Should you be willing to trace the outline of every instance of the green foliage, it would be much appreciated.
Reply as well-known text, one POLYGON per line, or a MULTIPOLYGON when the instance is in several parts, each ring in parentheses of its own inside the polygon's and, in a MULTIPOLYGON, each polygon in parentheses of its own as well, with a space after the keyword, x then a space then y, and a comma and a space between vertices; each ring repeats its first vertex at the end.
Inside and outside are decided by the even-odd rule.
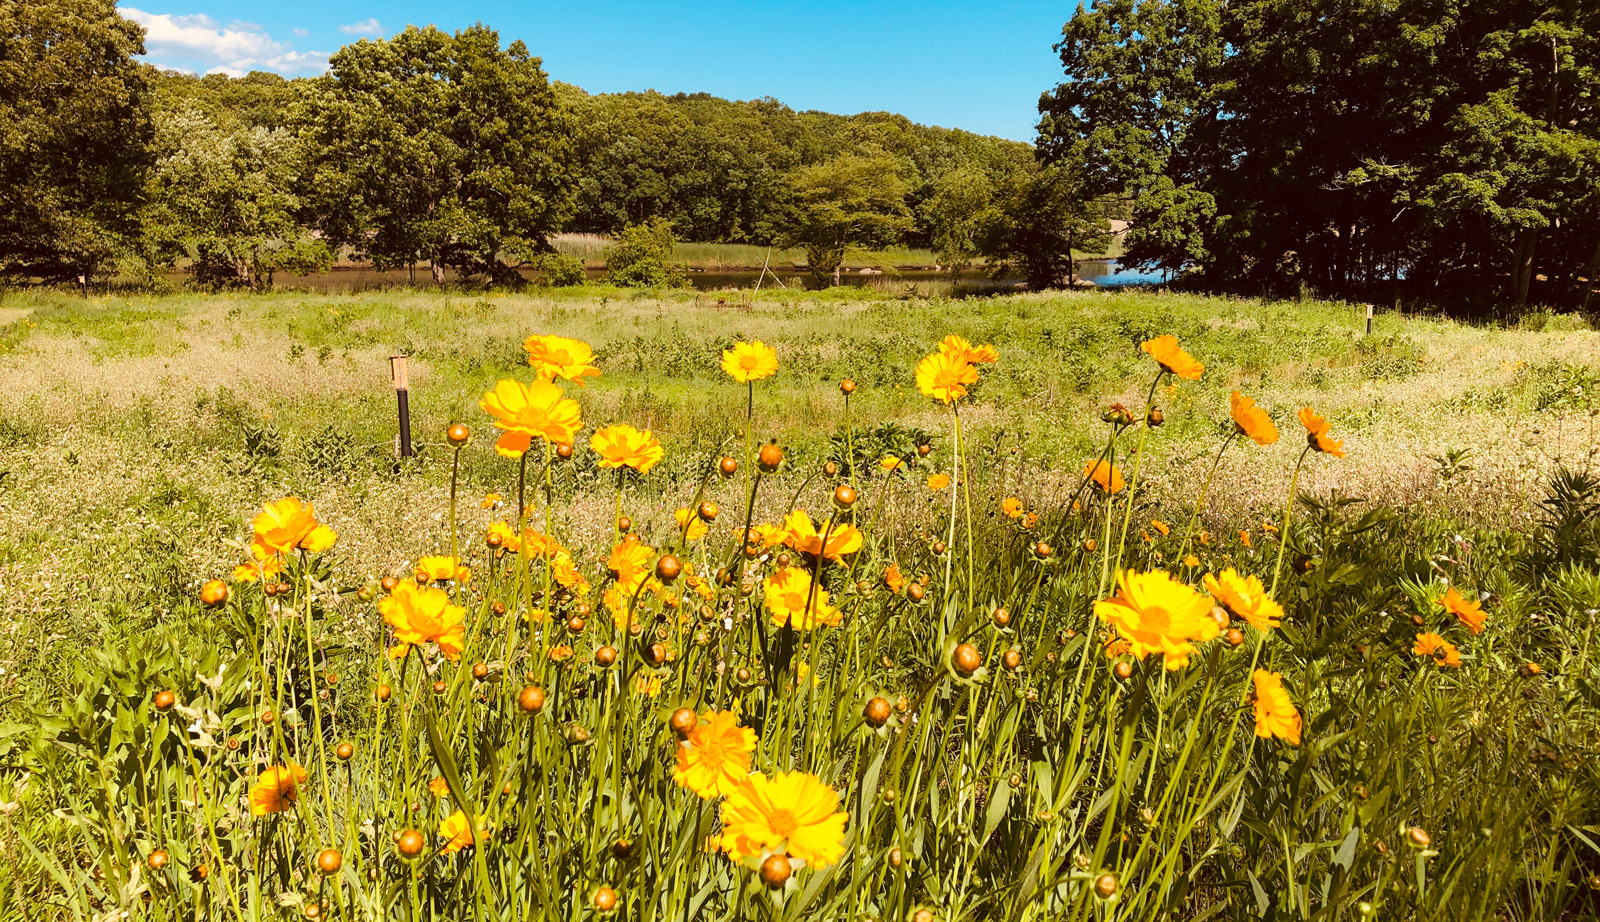
POLYGON ((837 271, 848 249, 853 246, 882 247, 894 242, 910 225, 910 214, 905 202, 908 189, 899 164, 887 155, 865 156, 850 154, 798 170, 789 178, 794 198, 794 213, 785 232, 784 243, 805 248, 810 273, 817 282, 837 281, 837 271))
POLYGON ((1014 259, 1022 264, 1030 288, 1041 289, 1072 285, 1076 278, 1074 251, 1104 253, 1112 240, 1103 202, 1096 197, 1082 172, 1062 162, 1013 177, 983 232, 983 252, 993 260, 1014 259))
POLYGON ((656 288, 661 287, 687 287, 687 279, 682 268, 672 262, 675 242, 670 224, 665 219, 657 217, 645 223, 628 226, 606 252, 606 281, 624 287, 656 288))
POLYGON ((581 258, 562 253, 554 252, 538 254, 530 262, 530 267, 539 273, 539 284, 551 287, 569 287, 581 285, 586 281, 585 263, 581 258))

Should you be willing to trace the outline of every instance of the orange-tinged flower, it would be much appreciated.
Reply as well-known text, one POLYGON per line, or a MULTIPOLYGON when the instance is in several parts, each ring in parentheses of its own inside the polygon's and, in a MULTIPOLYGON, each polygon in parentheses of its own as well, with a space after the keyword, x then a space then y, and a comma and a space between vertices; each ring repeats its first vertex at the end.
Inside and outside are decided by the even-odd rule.
POLYGON ((385 620, 394 630, 396 639, 402 644, 409 645, 434 642, 448 659, 459 660, 464 642, 464 609, 451 603, 446 591, 433 586, 419 587, 408 581, 402 581, 377 605, 385 620))
POLYGON ((1095 613, 1102 620, 1115 627, 1121 636, 1129 641, 1131 654, 1140 659, 1151 653, 1163 655, 1166 670, 1174 670, 1186 665, 1189 657, 1196 649, 1190 641, 1205 641, 1217 636, 1221 630, 1211 613, 1214 601, 1161 571, 1138 573, 1129 569, 1118 576, 1118 592, 1113 598, 1095 602, 1095 613))
POLYGON ((277 555, 287 555, 297 550, 319 553, 334 545, 337 536, 334 531, 316 520, 312 506, 301 502, 298 498, 289 497, 273 503, 266 504, 252 522, 251 552, 258 561, 277 555))
POLYGON ((265 559, 241 564, 234 569, 232 576, 242 582, 254 582, 266 576, 274 576, 282 572, 285 566, 284 559, 273 554, 265 559))
POLYGON ((1158 531, 1161 535, 1166 536, 1170 535, 1170 528, 1167 524, 1160 520, 1151 520, 1151 527, 1158 531))
POLYGON ((1308 432, 1307 439, 1309 445, 1318 452, 1330 454, 1341 458, 1345 456, 1341 441, 1335 440, 1328 436, 1330 425, 1327 419, 1319 415, 1309 407, 1304 407, 1297 416, 1308 432))
POLYGON ((1231 396, 1231 416, 1238 432, 1248 437, 1260 445, 1266 446, 1278 441, 1279 433, 1271 417, 1250 398, 1235 389, 1231 396))
POLYGON ((1457 668, 1461 666, 1461 660, 1457 648, 1443 639, 1440 635, 1433 633, 1419 633, 1416 637, 1416 642, 1413 648, 1413 654, 1427 657, 1435 661, 1440 668, 1450 667, 1457 668))
POLYGON ((663 677, 661 673, 655 672, 640 672, 635 675, 633 682, 633 691, 639 695, 653 698, 658 696, 663 686, 663 677))
POLYGON ((1190 568, 1197 567, 1201 561, 1194 555, 1190 554, 1185 556, 1183 560, 1183 565, 1190 568))
POLYGON ((967 386, 974 384, 979 380, 977 370, 965 360, 953 357, 942 352, 935 352, 922 359, 915 372, 915 380, 921 392, 926 396, 948 405, 967 395, 967 386))
POLYGON ((930 476, 927 481, 927 485, 930 490, 936 492, 942 491, 949 487, 951 481, 949 475, 944 473, 937 473, 930 476))
POLYGON ((1145 342, 1141 344, 1141 349, 1157 361, 1167 372, 1188 380, 1198 380, 1204 372, 1204 365, 1196 360, 1181 348, 1175 336, 1167 334, 1145 342))
POLYGON ((449 795, 449 788, 445 779, 441 776, 435 776, 428 784, 428 790, 436 797, 445 797, 449 795))
POLYGON ((553 335, 535 335, 527 338, 524 343, 524 348, 528 355, 528 362, 539 378, 551 381, 559 377, 584 387, 584 376, 600 376, 600 371, 593 365, 594 355, 590 346, 582 341, 553 335))
POLYGON ((696 541, 707 533, 708 527, 705 521, 700 518, 694 509, 683 507, 674 511, 674 518, 687 541, 696 541))
POLYGON ((550 573, 558 584, 580 596, 586 594, 591 587, 588 582, 577 568, 572 558, 563 552, 554 555, 549 558, 550 573))
POLYGON ((885 569, 883 577, 884 582, 891 592, 898 593, 903 587, 906 581, 899 568, 897 563, 890 563, 885 569))
POLYGON ((1267 630, 1279 626, 1283 613, 1282 606, 1269 596, 1261 580, 1255 576, 1244 577, 1234 568, 1230 567, 1215 575, 1207 574, 1204 579, 1205 588, 1234 614, 1242 618, 1259 630, 1267 630))
POLYGON ((815 776, 804 772, 788 772, 769 778, 760 773, 752 774, 729 794, 722 810, 723 840, 733 839, 733 850, 742 855, 756 856, 768 852, 785 852, 814 868, 822 868, 837 862, 843 853, 846 813, 837 811, 838 797, 834 789, 815 776))
POLYGON ((284 765, 273 766, 264 770, 247 792, 251 816, 258 816, 289 810, 298 798, 300 784, 305 783, 309 776, 307 771, 298 765, 291 763, 284 765))
POLYGON ((442 854, 453 854, 473 845, 477 839, 472 823, 463 811, 457 810, 444 820, 439 827, 437 835, 447 840, 441 850, 442 854))
POLYGON ((749 777, 751 756, 758 742, 755 730, 739 726, 739 716, 731 711, 707 711, 677 749, 673 778, 676 783, 694 791, 702 798, 709 799, 729 794, 749 777))
POLYGON ((526 544, 528 555, 533 558, 546 557, 552 557, 571 554, 568 550, 558 542, 530 526, 524 528, 522 539, 526 544))
POLYGON ((1461 623, 1467 626, 1470 632, 1475 635, 1483 632, 1487 614, 1482 610, 1481 602, 1477 600, 1469 601, 1460 594, 1455 587, 1451 585, 1439 602, 1446 610, 1456 616, 1461 623))
POLYGON ((498 539, 500 547, 511 553, 517 553, 521 545, 521 541, 515 530, 506 521, 496 521, 488 526, 486 533, 486 539, 498 539))
POLYGON ((823 536, 816 528, 809 516, 804 510, 794 510, 785 518, 786 543, 797 551, 815 556, 822 554, 829 560, 841 561, 843 556, 860 550, 864 544, 864 536, 857 528, 847 523, 834 522, 827 534, 826 548, 824 553, 823 536))
POLYGON ((901 468, 905 465, 903 459, 895 455, 886 455, 880 461, 880 469, 885 472, 891 472, 901 468))
POLYGON ((1031 529, 1035 527, 1039 520, 1039 514, 1030 512, 1024 515, 1021 526, 1025 529, 1031 529))
POLYGON ((663 458, 665 452, 658 440, 654 438, 649 430, 639 430, 627 425, 613 425, 597 430, 590 439, 590 448, 602 457, 597 466, 613 469, 629 467, 642 474, 647 472, 663 458))
POLYGON ((1302 719, 1283 686, 1281 675, 1257 668, 1252 675, 1255 690, 1254 713, 1256 724, 1256 735, 1261 738, 1277 737, 1293 745, 1299 745, 1301 739, 1302 719))
POLYGON ((814 586, 811 574, 801 568, 790 567, 775 571, 763 581, 764 599, 767 610, 774 624, 780 626, 787 624, 800 631, 812 630, 820 626, 838 625, 841 615, 840 611, 829 604, 829 593, 819 586, 814 586))
POLYGON ((1097 484, 1103 492, 1113 494, 1119 492, 1125 488, 1125 483, 1120 467, 1103 460, 1091 460, 1085 462, 1084 475, 1097 484))
POLYGON ((415 570, 419 581, 442 582, 452 580, 462 583, 469 581, 471 574, 470 569, 462 565, 459 558, 446 555, 425 556, 418 560, 415 570))
POLYGON ((993 345, 974 346, 965 339, 952 333, 938 344, 938 352, 967 364, 986 363, 998 362, 998 354, 993 345))
POLYGON ((636 535, 628 534, 613 549, 607 561, 607 567, 620 584, 636 584, 636 580, 648 574, 653 564, 653 548, 643 544, 636 535))
POLYGON ((491 492, 486 494, 480 505, 483 510, 491 510, 499 507, 503 502, 503 495, 491 492))
POLYGON ((778 359, 774 349, 757 340, 752 342, 738 342, 732 348, 722 352, 721 365, 722 370, 739 383, 747 383, 774 375, 778 369, 778 359))
POLYGON ((1244 547, 1251 547, 1251 539, 1248 530, 1241 530, 1239 533, 1239 540, 1244 547))
POLYGON ((496 418, 494 426, 504 431, 496 445, 497 453, 505 457, 519 458, 527 451, 534 437, 556 444, 572 442, 581 426, 581 409, 577 402, 563 397, 563 391, 550 381, 539 379, 527 385, 507 379, 501 381, 480 400, 480 408, 496 418))
POLYGON ((574 654, 574 649, 569 645, 563 645, 552 646, 549 651, 549 658, 554 661, 560 662, 571 658, 574 654))
POLYGON ((786 541, 788 537, 788 532, 782 524, 761 523, 754 526, 747 537, 747 541, 759 542, 763 549, 769 549, 786 541))
POLYGON ((1024 504, 1017 496, 1010 496, 1005 499, 1002 504, 1002 508, 1003 514, 1010 518, 1016 519, 1022 517, 1024 513, 1024 504))

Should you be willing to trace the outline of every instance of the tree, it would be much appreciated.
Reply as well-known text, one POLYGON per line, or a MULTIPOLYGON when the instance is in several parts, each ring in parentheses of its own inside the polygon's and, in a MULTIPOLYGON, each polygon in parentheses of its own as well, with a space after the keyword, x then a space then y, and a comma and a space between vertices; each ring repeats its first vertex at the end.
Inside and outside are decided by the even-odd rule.
POLYGON ((838 270, 850 246, 881 247, 892 245, 911 224, 905 199, 909 188, 899 172, 899 164, 885 155, 866 156, 850 154, 795 171, 790 180, 794 198, 794 212, 785 236, 786 245, 804 247, 810 272, 817 283, 838 282, 838 270))
POLYGON ((995 189, 986 172, 976 166, 965 165, 948 170, 931 183, 931 193, 917 208, 923 225, 928 229, 931 243, 941 263, 948 266, 954 274, 970 264, 979 251, 979 237, 994 200, 995 189))
POLYGON ((687 279, 682 268, 672 263, 675 242, 670 223, 659 216, 644 223, 627 227, 612 246, 606 251, 606 280, 622 287, 678 287, 687 285, 687 279))
POLYGON ((1076 277, 1075 252, 1104 253, 1113 238, 1103 202, 1093 195, 1094 185, 1083 170, 1059 162, 1016 177, 1002 192, 995 212, 982 232, 981 247, 983 254, 996 261, 1015 260, 1021 264, 1030 288, 1043 289, 1072 284, 1076 277))
POLYGON ((113 0, 9 0, 0 6, 0 274, 60 280, 105 272, 123 240, 133 232, 132 216, 150 160, 146 148, 151 128, 144 104, 147 71, 132 58, 143 53, 143 29, 119 15, 113 0))
POLYGON ((308 197, 318 227, 330 243, 349 246, 380 269, 428 262, 438 282, 447 266, 467 276, 486 273, 497 280, 516 277, 503 259, 525 260, 549 248, 547 239, 572 213, 575 189, 570 119, 557 102, 539 60, 519 41, 502 50, 497 33, 480 25, 449 35, 435 28, 410 27, 390 40, 363 41, 344 47, 330 59, 331 75, 313 83, 295 117, 308 159, 308 197))

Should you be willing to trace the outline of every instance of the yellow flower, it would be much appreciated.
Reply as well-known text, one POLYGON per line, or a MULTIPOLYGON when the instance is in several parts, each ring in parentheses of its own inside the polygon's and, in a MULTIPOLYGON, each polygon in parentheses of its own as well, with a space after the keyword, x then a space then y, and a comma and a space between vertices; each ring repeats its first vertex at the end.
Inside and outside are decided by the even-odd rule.
POLYGON ((1248 530, 1241 530, 1239 533, 1239 540, 1244 547, 1251 547, 1251 539, 1248 530))
POLYGON ((663 685, 663 677, 661 673, 653 672, 640 672, 635 675, 633 682, 633 689, 636 694, 653 698, 658 696, 663 685))
POLYGON ((509 379, 499 381, 493 390, 480 399, 480 408, 496 418, 494 426, 504 431, 496 444, 496 451, 504 457, 519 458, 527 451, 533 438, 540 438, 555 444, 571 443, 581 427, 581 409, 576 401, 564 398, 562 390, 550 381, 537 380, 527 385, 509 379))
POLYGON ((951 334, 939 343, 938 352, 967 364, 984 363, 993 363, 998 361, 998 353, 992 345, 976 347, 960 336, 951 334))
POLYGON ((416 574, 420 582, 442 582, 452 580, 462 583, 469 581, 471 574, 470 569, 462 565, 458 557, 440 555, 423 556, 416 564, 416 574))
POLYGON ((434 642, 449 660, 459 659, 464 643, 464 609, 451 603, 446 592, 433 586, 419 587, 408 581, 402 581, 378 605, 386 623, 394 628, 396 640, 406 645, 434 642))
POLYGON ((436 776, 428 783, 428 789, 434 796, 442 798, 448 796, 449 792, 448 784, 443 777, 436 776))
POLYGON ((1002 504, 1002 511, 1007 517, 1015 519, 1023 517, 1024 511, 1024 504, 1018 497, 1010 496, 1005 499, 1002 504))
POLYGON ((1428 657, 1434 660, 1440 668, 1450 667, 1457 668, 1462 665, 1458 650, 1436 633, 1419 633, 1416 637, 1416 642, 1413 648, 1413 654, 1428 657))
POLYGON ((1309 407, 1305 407, 1298 414, 1299 419, 1308 432, 1307 439, 1309 445, 1318 452, 1326 453, 1341 458, 1345 456, 1341 441, 1331 439, 1328 435, 1330 425, 1328 420, 1316 413, 1309 407))
POLYGON ((474 845, 476 838, 472 823, 463 811, 457 810, 440 824, 437 835, 447 840, 441 850, 442 854, 452 854, 474 845))
POLYGON ((1114 494, 1125 488, 1125 483, 1120 467, 1103 460, 1091 460, 1085 462, 1084 475, 1098 485, 1103 492, 1114 494))
POLYGON ((643 544, 637 536, 631 534, 624 537, 621 542, 615 545, 607 561, 607 567, 619 583, 637 585, 636 580, 649 574, 653 561, 653 548, 643 544))
POLYGON ((1194 555, 1190 554, 1185 556, 1183 560, 1183 565, 1189 568, 1193 568, 1198 566, 1200 562, 1198 558, 1194 555))
POLYGON ((897 563, 891 563, 885 568, 883 579, 885 584, 891 592, 898 593, 902 588, 906 581, 899 568, 897 563))
POLYGON ((481 503, 481 508, 485 510, 491 510, 499 507, 503 502, 503 498, 501 494, 491 492, 486 494, 481 503))
POLYGON ((902 467, 904 463, 900 457, 893 455, 885 455, 880 462, 880 469, 885 472, 891 472, 902 467))
POLYGON ((1188 380, 1198 380, 1204 372, 1204 365, 1196 360, 1181 348, 1176 337, 1169 334, 1157 337, 1141 344, 1141 349, 1157 361, 1167 372, 1188 380))
POLYGON ((578 595, 585 595, 591 587, 588 582, 577 568, 573 560, 563 551, 554 555, 549 558, 550 573, 558 584, 578 595))
POLYGON ((248 791, 248 798, 251 816, 260 816, 287 811, 298 798, 298 786, 307 780, 308 772, 297 764, 289 764, 270 767, 264 770, 248 791))
POLYGON ((769 778, 759 773, 754 774, 730 793, 722 809, 723 840, 733 839, 733 850, 742 855, 756 856, 766 852, 785 852, 814 868, 822 868, 837 862, 844 852, 843 843, 847 814, 836 810, 838 803, 837 793, 816 776, 802 772, 789 772, 769 778))
POLYGON ((600 371, 593 366, 594 356, 590 346, 578 340, 550 335, 535 335, 527 338, 523 346, 528 355, 528 362, 540 379, 553 381, 557 376, 584 387, 583 376, 600 376, 600 371))
POLYGON ((335 543, 336 535, 334 531, 316 520, 312 506, 301 502, 298 498, 288 497, 277 502, 266 504, 252 522, 251 552, 257 560, 265 560, 273 556, 287 555, 297 550, 304 550, 314 553, 325 551, 335 543))
POLYGON ((1167 524, 1160 520, 1151 520, 1151 527, 1158 531, 1161 535, 1166 536, 1170 535, 1170 528, 1167 524))
POLYGON ((602 468, 618 469, 625 467, 632 468, 642 474, 646 473, 662 459, 664 451, 658 440, 654 438, 649 430, 640 431, 629 425, 614 425, 597 430, 590 439, 590 448, 602 457, 598 464, 602 468))
POLYGON ((242 582, 254 582, 266 576, 274 576, 283 571, 285 564, 281 557, 274 555, 265 559, 252 562, 247 562, 236 567, 232 574, 233 578, 242 582))
POLYGON ((927 485, 930 490, 936 492, 942 491, 949 487, 950 483, 950 478, 948 474, 941 473, 937 473, 928 477, 927 485))
POLYGON ((728 794, 745 781, 749 775, 751 756, 758 742, 755 730, 739 726, 738 715, 730 711, 709 711, 702 715, 700 720, 677 749, 673 778, 676 783, 692 790, 705 799, 728 794))
POLYGON ((1279 626, 1283 613, 1281 606, 1268 595, 1261 580, 1254 576, 1245 577, 1230 567, 1216 575, 1207 574, 1203 580, 1207 590, 1214 595, 1221 604, 1259 630, 1266 630, 1279 626))
POLYGON ((530 526, 526 526, 522 538, 526 543, 529 556, 534 558, 566 555, 570 553, 566 548, 546 535, 530 526))
POLYGON ((1462 624, 1466 625, 1470 632, 1475 635, 1483 631, 1487 615, 1482 609, 1480 600, 1468 601, 1459 593, 1455 587, 1451 585, 1439 602, 1446 610, 1455 615, 1462 624))
POLYGON ((1293 745, 1299 745, 1301 739, 1302 721, 1282 683, 1281 675, 1257 668, 1252 675, 1255 690, 1254 713, 1256 724, 1256 735, 1261 738, 1277 737, 1293 745))
POLYGON ((753 527, 747 537, 747 541, 753 543, 759 543, 763 549, 769 549, 786 541, 788 537, 788 531, 780 524, 762 523, 753 527))
POLYGON ((822 554, 829 560, 841 561, 843 556, 860 550, 864 544, 864 535, 851 524, 834 522, 827 536, 825 555, 823 544, 823 535, 817 531, 808 514, 803 510, 795 510, 786 517, 784 524, 786 531, 786 543, 797 551, 815 556, 822 554))
POLYGON ((839 624, 840 611, 829 604, 829 593, 819 586, 814 589, 811 575, 803 569, 791 567, 778 570, 763 581, 765 605, 774 625, 791 624, 795 630, 811 630, 823 625, 830 626, 839 624))
POLYGON ((1025 515, 1022 520, 1022 527, 1025 529, 1031 529, 1039 522, 1039 514, 1030 512, 1025 515))
POLYGON ((758 340, 753 342, 740 342, 722 353, 721 369, 739 383, 746 383, 765 378, 775 374, 778 369, 778 362, 775 350, 758 340))
POLYGON ((1102 620, 1115 627, 1130 644, 1130 653, 1141 660, 1149 653, 1162 654, 1166 670, 1175 670, 1187 664, 1188 658, 1196 649, 1190 641, 1205 641, 1217 636, 1221 630, 1211 613, 1214 602, 1210 597, 1201 594, 1162 571, 1139 573, 1130 570, 1118 575, 1118 592, 1114 598, 1095 602, 1095 613, 1102 620))
POLYGON ((514 529, 506 521, 497 521, 488 526, 485 538, 498 538, 500 547, 511 553, 518 553, 522 542, 514 529))
POLYGON ((708 530, 708 526, 698 515, 695 510, 683 506, 674 512, 674 518, 687 541, 695 541, 704 536, 708 530))
POLYGON ((977 383, 978 374, 975 368, 964 360, 953 357, 941 352, 935 352, 922 359, 915 372, 916 383, 924 395, 948 405, 967 395, 967 386, 977 383))
POLYGON ((1266 446, 1278 441, 1279 433, 1271 417, 1250 398, 1235 389, 1231 396, 1231 416, 1238 432, 1250 438, 1260 445, 1266 446))

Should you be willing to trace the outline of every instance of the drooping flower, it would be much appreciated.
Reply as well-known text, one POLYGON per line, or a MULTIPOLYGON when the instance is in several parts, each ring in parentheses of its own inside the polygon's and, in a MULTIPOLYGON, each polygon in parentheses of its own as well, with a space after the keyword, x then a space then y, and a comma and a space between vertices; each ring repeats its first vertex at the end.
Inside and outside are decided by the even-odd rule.
POLYGON ((1441 668, 1457 668, 1461 666, 1459 650, 1436 633, 1419 633, 1416 637, 1416 642, 1413 648, 1413 654, 1430 658, 1441 668))
POLYGON ((587 580, 578 569, 575 563, 570 556, 563 552, 550 556, 548 565, 552 576, 558 584, 580 596, 586 594, 591 587, 587 580))
POLYGON ((838 609, 829 604, 829 593, 818 585, 814 587, 811 574, 801 568, 791 567, 777 570, 763 581, 765 604, 773 623, 779 626, 790 624, 795 630, 806 631, 822 626, 838 625, 841 615, 838 609))
POLYGON ((1235 389, 1231 396, 1231 416, 1238 432, 1264 447, 1278 441, 1279 433, 1271 417, 1250 398, 1235 389))
POLYGON ((289 497, 267 505, 252 520, 251 554, 260 562, 274 556, 286 556, 298 550, 319 553, 334 545, 337 535, 331 528, 318 522, 311 506, 294 497, 289 497))
POLYGON ((529 556, 534 558, 570 555, 570 551, 558 542, 531 526, 526 526, 521 540, 527 545, 527 552, 529 556))
POLYGON ((298 798, 300 784, 305 783, 309 776, 307 771, 299 765, 291 763, 269 767, 264 770, 247 792, 251 816, 258 816, 289 810, 298 798))
POLYGON ((477 839, 472 823, 464 811, 458 809, 443 821, 438 829, 438 835, 447 841, 441 849, 442 854, 453 854, 473 845, 477 839))
POLYGON ((864 536, 857 528, 847 523, 835 522, 828 531, 825 552, 823 545, 823 534, 818 532, 808 514, 803 510, 794 510, 785 518, 786 542, 796 550, 813 556, 822 555, 830 560, 839 561, 845 555, 857 552, 864 546, 864 536))
POLYGON ((695 510, 685 507, 681 507, 674 512, 674 518, 687 541, 693 542, 704 536, 708 530, 708 524, 699 517, 695 510))
POLYGON ((1175 335, 1166 334, 1147 341, 1141 344, 1141 349, 1152 357, 1168 372, 1178 377, 1190 380, 1198 380, 1204 372, 1204 365, 1196 360, 1181 348, 1175 335))
POLYGON ((529 449, 533 438, 541 438, 552 444, 572 443, 581 425, 581 408, 577 402, 563 397, 561 389, 550 381, 541 379, 526 385, 505 378, 480 400, 480 408, 496 418, 494 426, 504 431, 496 444, 496 451, 504 457, 519 458, 529 449))
POLYGON ((282 557, 272 555, 263 560, 252 561, 241 564, 235 568, 232 574, 233 578, 242 582, 254 582, 265 577, 275 576, 283 571, 285 564, 282 557))
POLYGON ((433 586, 419 587, 408 581, 401 581, 391 593, 379 602, 379 609, 385 621, 394 629, 396 638, 401 644, 410 645, 433 642, 448 659, 459 660, 464 644, 464 609, 450 602, 450 597, 445 591, 433 586))
POLYGON ((429 555, 418 560, 415 570, 419 582, 442 582, 452 580, 462 583, 469 581, 471 574, 470 569, 462 565, 458 557, 444 555, 429 555))
POLYGON ((1304 407, 1297 416, 1307 431, 1307 440, 1309 445, 1318 452, 1329 454, 1341 458, 1345 456, 1341 441, 1332 439, 1328 435, 1330 425, 1327 419, 1319 415, 1309 407, 1304 407))
POLYGON ((938 352, 956 360, 969 364, 998 362, 998 354, 993 345, 974 346, 964 338, 951 333, 938 344, 938 352))
POLYGON ((1009 496, 1003 501, 1002 506, 1003 514, 1012 519, 1021 518, 1024 513, 1024 505, 1020 498, 1013 496, 1009 496))
POLYGON ((788 530, 781 524, 761 523, 752 527, 747 535, 747 541, 751 543, 758 543, 762 549, 769 549, 786 541, 788 537, 788 530))
POLYGON ((1473 635, 1480 634, 1485 628, 1486 615, 1481 606, 1481 602, 1477 600, 1469 601, 1462 596, 1455 587, 1451 585, 1439 602, 1447 611, 1456 616, 1459 621, 1466 626, 1473 635))
POLYGON ((733 839, 732 850, 740 854, 754 856, 767 852, 785 852, 814 868, 822 868, 837 862, 843 853, 846 813, 837 811, 838 797, 834 789, 815 776, 804 772, 788 772, 769 778, 760 773, 753 774, 730 793, 722 809, 723 840, 733 839))
POLYGON ((934 492, 939 492, 944 490, 949 487, 951 481, 949 475, 944 473, 937 473, 930 476, 927 481, 927 485, 930 490, 934 492))
POLYGON ((597 466, 610 469, 631 468, 642 474, 647 472, 663 458, 664 451, 659 441, 647 430, 641 431, 631 426, 619 424, 605 427, 596 431, 591 438, 589 447, 601 456, 597 466))
POLYGON ((1130 570, 1118 575, 1118 592, 1113 598, 1097 601, 1094 606, 1097 617, 1113 626, 1130 644, 1130 653, 1141 660, 1148 654, 1155 653, 1163 656, 1166 670, 1175 670, 1187 664, 1188 658, 1196 649, 1190 641, 1205 641, 1217 636, 1221 629, 1211 614, 1213 599, 1196 591, 1162 571, 1139 573, 1130 570))
POLYGON ((1263 631, 1279 626, 1283 613, 1282 606, 1269 596, 1261 580, 1255 576, 1243 576, 1230 566, 1217 575, 1207 574, 1204 579, 1204 586, 1222 605, 1257 629, 1263 631))
POLYGON ((594 357, 592 349, 587 343, 574 339, 550 335, 532 335, 525 340, 524 348, 528 355, 528 362, 539 378, 552 381, 559 377, 585 387, 584 376, 599 376, 601 371, 593 365, 594 357))
POLYGON ((899 568, 897 563, 890 563, 885 569, 883 577, 884 582, 891 592, 897 593, 904 587, 906 580, 899 568))
POLYGON ((1096 460, 1092 459, 1085 462, 1084 475, 1098 485, 1103 492, 1113 494, 1119 492, 1125 488, 1125 483, 1120 467, 1105 460, 1096 460))
POLYGON ((694 791, 701 797, 707 799, 728 794, 748 779, 751 757, 758 741, 755 730, 739 726, 739 716, 731 711, 709 711, 702 715, 697 725, 690 730, 686 739, 678 746, 673 776, 675 783, 694 791))
POLYGON ((721 369, 739 383, 746 383, 772 376, 778 369, 777 351, 758 340, 751 342, 738 342, 730 349, 723 351, 721 359, 721 369))
POLYGON ((937 351, 922 359, 915 372, 916 383, 924 395, 948 405, 967 395, 967 387, 978 382, 978 371, 967 361, 937 351))
POLYGON ((1283 686, 1281 675, 1257 668, 1252 675, 1255 690, 1254 713, 1256 724, 1255 734, 1261 738, 1277 737, 1297 746, 1301 742, 1302 719, 1283 686))

